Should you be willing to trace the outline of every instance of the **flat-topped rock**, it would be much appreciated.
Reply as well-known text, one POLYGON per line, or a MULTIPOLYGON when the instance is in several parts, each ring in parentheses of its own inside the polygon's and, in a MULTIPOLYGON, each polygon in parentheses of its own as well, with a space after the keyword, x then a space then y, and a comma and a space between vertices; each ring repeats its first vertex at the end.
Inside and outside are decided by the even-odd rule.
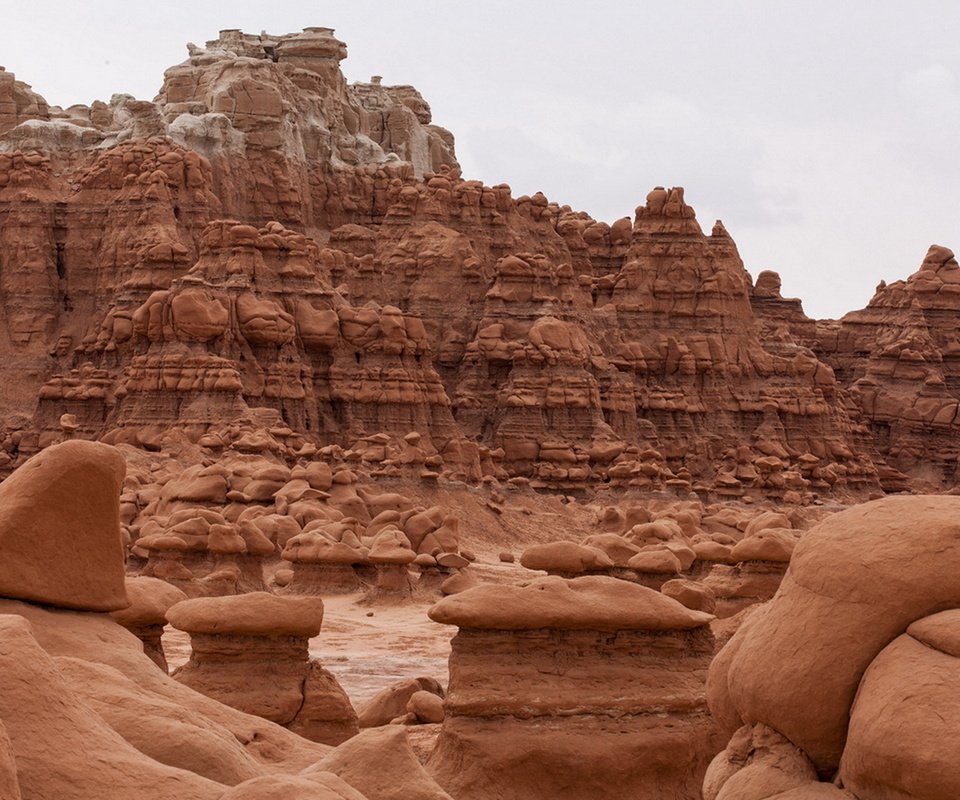
POLYGON ((432 620, 466 629, 489 630, 530 630, 545 629, 614 631, 635 630, 659 631, 692 629, 710 622, 712 615, 690 609, 652 589, 625 581, 603 576, 585 576, 568 580, 558 577, 548 576, 521 586, 481 585, 461 593, 444 598, 427 612, 432 620))
POLYGON ((578 574, 588 571, 608 568, 613 566, 613 562, 607 554, 598 548, 569 541, 559 541, 532 546, 521 553, 520 564, 530 570, 542 570, 552 573, 578 574))
POLYGON ((263 591, 234 596, 190 599, 177 604, 167 611, 167 619, 174 627, 192 634, 256 636, 286 636, 310 638, 320 633, 324 608, 322 599, 314 596, 278 596, 263 591))
POLYGON ((333 675, 323 668, 318 660, 310 656, 308 640, 319 633, 323 616, 323 601, 312 595, 276 596, 261 591, 244 595, 186 600, 170 609, 167 616, 173 626, 191 633, 191 652, 189 661, 172 674, 177 680, 206 695, 235 708, 283 725, 309 739, 327 744, 338 744, 358 732, 357 715, 349 699, 333 675))
POLYGON ((452 796, 489 800, 522 800, 537 797, 565 800, 604 797, 613 800, 660 800, 665 797, 695 800, 709 756, 721 746, 716 726, 707 713, 704 683, 714 644, 707 613, 691 610, 652 589, 612 577, 590 576, 568 579, 550 576, 523 586, 481 586, 443 600, 429 611, 432 619, 461 626, 452 643, 449 684, 440 736, 426 766, 452 796))

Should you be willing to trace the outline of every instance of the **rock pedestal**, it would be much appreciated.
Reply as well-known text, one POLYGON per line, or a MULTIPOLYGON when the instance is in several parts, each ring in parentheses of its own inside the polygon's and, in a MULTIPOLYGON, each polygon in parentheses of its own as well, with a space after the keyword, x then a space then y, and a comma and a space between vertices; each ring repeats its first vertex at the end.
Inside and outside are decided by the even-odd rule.
POLYGON ((341 541, 335 541, 318 530, 301 532, 290 539, 283 551, 283 558, 292 563, 292 578, 284 589, 284 594, 314 594, 318 595, 351 593, 360 589, 361 585, 358 575, 353 565, 363 563, 366 558, 366 552, 341 541))
POLYGON ((166 621, 166 613, 169 608, 187 598, 184 592, 172 585, 159 579, 141 576, 126 579, 126 590, 131 603, 129 607, 120 611, 111 612, 113 619, 140 639, 143 644, 144 652, 165 672, 169 671, 161 640, 166 621))
POLYGON ((190 633, 192 650, 190 660, 172 674, 174 678, 196 690, 235 708, 271 720, 312 740, 328 744, 338 744, 358 732, 357 716, 348 698, 333 676, 308 656, 308 640, 319 633, 323 615, 323 603, 318 597, 278 597, 262 591, 233 597, 198 598, 181 602, 169 610, 167 616, 173 626, 190 633))
POLYGON ((614 578, 590 576, 569 580, 556 577, 540 578, 523 587, 481 586, 445 599, 429 610, 432 619, 461 628, 452 643, 449 689, 441 734, 427 767, 452 796, 482 799, 546 797, 576 800, 599 797, 625 799, 698 798, 700 781, 712 753, 721 745, 705 707, 704 679, 714 643, 707 624, 712 615, 690 610, 653 590, 614 578))
POLYGON ((791 530, 765 529, 746 537, 730 550, 730 559, 734 564, 716 564, 702 582, 716 594, 717 604, 714 612, 719 619, 729 617, 752 605, 767 601, 775 595, 789 566, 790 558, 797 540, 795 533, 791 530))

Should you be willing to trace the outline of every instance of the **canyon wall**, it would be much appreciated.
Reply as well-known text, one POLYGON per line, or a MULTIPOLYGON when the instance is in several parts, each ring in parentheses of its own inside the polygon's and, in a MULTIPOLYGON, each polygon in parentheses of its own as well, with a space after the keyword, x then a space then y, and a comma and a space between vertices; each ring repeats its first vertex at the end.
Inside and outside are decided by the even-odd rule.
POLYGON ((540 489, 570 492, 600 486, 662 490, 709 499, 765 498, 803 505, 824 496, 858 498, 909 487, 944 488, 956 485, 957 340, 949 325, 960 273, 948 249, 933 247, 918 274, 880 290, 868 308, 834 323, 810 320, 798 300, 783 299, 776 274, 764 270, 754 283, 721 221, 704 233, 681 188, 654 188, 630 218, 608 225, 541 195, 514 197, 509 187, 462 178, 451 133, 433 124, 429 105, 413 87, 347 82, 339 68, 347 48, 325 27, 284 36, 225 31, 167 72, 153 102, 119 94, 90 106, 52 107, 10 72, 0 72, 0 420, 0 468, 5 474, 39 449, 68 437, 101 439, 153 449, 202 440, 216 425, 269 411, 275 424, 314 445, 353 448, 379 434, 400 448, 405 435, 417 430, 436 471, 461 480, 513 479, 540 489))

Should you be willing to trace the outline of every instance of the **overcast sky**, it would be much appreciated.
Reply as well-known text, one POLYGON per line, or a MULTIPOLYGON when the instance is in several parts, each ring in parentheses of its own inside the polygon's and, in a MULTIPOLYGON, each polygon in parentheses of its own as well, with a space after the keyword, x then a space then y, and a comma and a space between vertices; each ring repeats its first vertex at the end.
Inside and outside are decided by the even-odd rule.
POLYGON ((5 2, 0 63, 55 104, 88 103, 124 91, 151 100, 162 82, 162 71, 186 58, 185 44, 215 38, 221 27, 286 34, 314 24, 333 27, 350 51, 342 69, 351 81, 383 74, 385 84, 414 84, 433 107, 434 121, 453 131, 465 176, 513 186, 515 196, 541 190, 550 198, 608 222, 630 214, 654 185, 682 185, 705 230, 721 217, 736 241, 750 273, 773 268, 782 275, 784 295, 801 297, 810 316, 833 317, 865 305, 879 280, 896 280, 914 272, 931 242, 960 249, 960 53, 960 2, 806 1, 576 2, 556 0, 486 0, 482 2, 233 0, 229 2, 101 0, 5 2))

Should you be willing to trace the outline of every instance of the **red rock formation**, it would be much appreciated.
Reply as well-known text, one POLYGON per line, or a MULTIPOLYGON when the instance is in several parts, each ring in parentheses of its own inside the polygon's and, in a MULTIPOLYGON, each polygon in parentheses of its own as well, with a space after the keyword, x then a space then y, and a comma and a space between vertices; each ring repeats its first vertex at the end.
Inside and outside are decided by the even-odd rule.
POLYGON ((821 356, 834 366, 839 379, 848 390, 849 403, 869 427, 871 443, 885 462, 881 471, 884 488, 898 491, 910 485, 924 490, 956 485, 959 453, 956 442, 957 416, 960 401, 960 343, 954 322, 960 304, 960 268, 951 250, 932 244, 918 271, 905 280, 881 285, 865 309, 850 312, 837 322, 820 324, 821 356))
POLYGON ((248 407, 275 409, 302 443, 355 445, 383 432, 398 453, 411 430, 424 434, 421 455, 383 465, 384 475, 417 466, 423 479, 523 476, 536 488, 579 488, 592 483, 737 497, 753 494, 804 504, 820 493, 857 493, 877 487, 863 429, 851 421, 831 371, 807 350, 812 331, 798 306, 780 299, 774 278, 766 273, 753 286, 722 224, 704 237, 681 190, 655 189, 635 218, 606 226, 538 195, 513 198, 507 185, 491 187, 461 178, 448 132, 431 124, 429 107, 413 88, 346 83, 338 67, 346 48, 328 29, 280 37, 227 31, 169 71, 153 104, 118 95, 110 103, 45 112, 18 87, 14 124, 27 115, 38 118, 0 133, 0 215, 17 233, 0 254, 0 350, 11 353, 3 367, 19 377, 8 408, 24 414, 38 398, 35 420, 7 419, 4 446, 10 464, 64 436, 101 437, 157 448, 174 426, 196 441, 219 419, 242 418, 248 407), (783 336, 768 335, 776 316, 786 319, 783 336), (68 432, 59 422, 65 413, 75 417, 68 432))
POLYGON ((442 600, 429 613, 435 621, 459 625, 450 660, 451 677, 442 731, 427 768, 453 796, 488 798, 553 797, 698 798, 700 781, 708 753, 717 746, 713 724, 705 713, 702 679, 712 651, 712 637, 705 625, 711 615, 691 610, 652 590, 610 577, 584 577, 571 580, 548 576, 524 586, 482 586, 442 600))
POLYGON ((0 492, 0 563, 19 574, 16 592, 4 586, 0 600, 0 667, 5 683, 0 695, 0 789, 5 797, 55 797, 70 800, 183 797, 192 800, 218 800, 231 786, 268 773, 296 773, 317 760, 326 749, 276 725, 209 700, 168 678, 144 652, 143 643, 101 610, 125 605, 117 503, 124 462, 117 450, 98 443, 70 442, 41 453, 17 474, 31 477, 28 516, 22 478, 5 481, 0 492), (42 563, 32 565, 22 558, 22 544, 27 541, 48 543, 42 563), (44 492, 49 502, 35 501, 44 492), (64 601, 64 590, 75 592, 64 601))
POLYGON ((16 79, 14 74, 6 71, 0 66, 0 134, 5 132, 28 120, 35 119, 49 119, 49 109, 44 99, 31 90, 30 86, 16 79))
POLYGON ((956 606, 960 595, 951 570, 960 557, 955 519, 960 503, 955 497, 890 497, 842 511, 806 533, 794 551, 790 567, 774 599, 749 616, 713 662, 707 683, 713 717, 731 733, 740 729, 706 775, 704 798, 748 797, 771 798, 776 794, 772 783, 764 793, 761 773, 779 769, 777 750, 758 740, 776 738, 797 766, 791 785, 781 784, 777 790, 806 786, 818 775, 829 780, 835 776, 855 797, 913 797, 925 800, 949 797, 960 784, 956 768, 942 761, 955 734, 957 705, 948 688, 956 684, 956 611, 941 611, 956 606))
POLYGON ((242 711, 271 720, 314 741, 337 745, 359 731, 356 712, 335 678, 316 661, 309 658, 308 640, 320 632, 324 606, 318 597, 277 597, 260 591, 235 597, 201 598, 181 602, 166 612, 171 625, 190 634, 192 650, 190 660, 172 674, 175 679, 196 690, 242 711))
POLYGON ((439 683, 431 678, 420 677, 403 680, 382 690, 369 701, 358 713, 358 720, 361 728, 380 727, 404 716, 414 696, 424 694, 430 694, 442 701, 445 693, 439 683))
POLYGON ((397 725, 363 731, 330 753, 303 773, 308 777, 331 772, 361 790, 366 797, 387 800, 406 800, 411 797, 420 800, 453 800, 431 777, 420 763, 408 739, 405 729, 397 725))
POLYGON ((129 605, 123 579, 123 555, 118 519, 119 493, 126 467, 123 458, 113 448, 97 443, 77 441, 64 443, 39 455, 0 485, 0 596, 87 611, 112 611, 129 605), (74 510, 68 520, 64 520, 64 507, 74 510), (78 496, 84 498, 81 505, 74 501, 78 496))
POLYGON ((187 598, 184 593, 166 581, 144 576, 125 579, 125 585, 130 604, 127 608, 112 612, 113 619, 139 638, 143 644, 144 651, 165 673, 169 670, 161 640, 166 621, 166 613, 169 608, 187 598))

